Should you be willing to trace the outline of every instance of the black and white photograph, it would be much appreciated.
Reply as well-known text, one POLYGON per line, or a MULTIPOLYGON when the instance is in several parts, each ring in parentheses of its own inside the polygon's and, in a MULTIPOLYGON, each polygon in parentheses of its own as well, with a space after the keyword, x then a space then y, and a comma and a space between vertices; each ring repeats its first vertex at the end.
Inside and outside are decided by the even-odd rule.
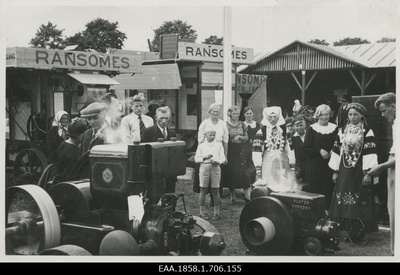
POLYGON ((0 230, 0 263, 38 262, 157 263, 157 272, 244 272, 247 263, 290 262, 400 262, 399 240, 395 224, 395 177, 395 148, 398 126, 396 120, 397 40, 400 33, 400 2, 396 0, 300 0, 110 1, 69 0, 51 1, 1 0, 0 39, 3 57, 0 80, 4 106, 0 132, 5 156, 1 171, 4 181, 0 186, 4 230, 0 230))

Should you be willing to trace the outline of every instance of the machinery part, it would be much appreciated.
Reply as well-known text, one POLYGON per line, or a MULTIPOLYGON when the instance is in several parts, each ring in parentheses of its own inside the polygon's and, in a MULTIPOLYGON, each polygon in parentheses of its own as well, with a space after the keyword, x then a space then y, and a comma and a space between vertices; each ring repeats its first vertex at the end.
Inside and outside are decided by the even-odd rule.
POLYGON ((259 197, 266 196, 270 195, 269 194, 268 189, 264 187, 257 187, 253 189, 252 190, 250 194, 250 199, 253 200, 259 197))
POLYGON ((64 245, 60 246, 48 249, 45 250, 38 254, 43 255, 59 255, 78 256, 91 256, 92 254, 90 253, 85 249, 79 246, 73 245, 64 245))
POLYGON ((282 255, 288 252, 292 245, 294 237, 294 225, 292 216, 285 205, 279 200, 272 197, 262 196, 250 201, 244 208, 240 217, 239 223, 241 238, 248 249, 260 255, 282 255))
POLYGON ((48 164, 47 159, 43 152, 37 149, 32 148, 28 148, 23 150, 18 153, 14 162, 13 169, 13 180, 15 185, 33 184, 37 184, 44 170, 48 164))
POLYGON ((40 141, 45 141, 46 135, 47 132, 41 128, 44 128, 44 123, 43 119, 42 114, 38 113, 34 113, 29 116, 27 123, 27 134, 29 138, 32 142, 37 143, 40 141), (37 138, 42 135, 42 139, 37 138))
POLYGON ((79 182, 65 182, 59 183, 50 188, 48 192, 50 196, 59 209, 66 221, 83 222, 88 223, 86 214, 89 213, 92 208, 93 200, 92 196, 90 192, 90 181, 81 181, 79 182))
POLYGON ((303 244, 303 248, 306 254, 310 256, 317 256, 321 254, 322 252, 323 247, 321 242, 319 239, 312 237, 308 237, 304 240, 303 244))
POLYGON ((226 245, 223 238, 219 233, 211 232, 207 232, 202 235, 202 236, 200 240, 200 251, 202 255, 220 255, 224 249, 225 249, 226 245))
POLYGON ((116 230, 107 234, 103 239, 100 245, 99 255, 111 255, 132 256, 139 255, 139 247, 136 241, 130 234, 125 231, 120 230, 116 230))
POLYGON ((270 241, 275 237, 275 227, 271 220, 265 217, 262 217, 248 221, 245 225, 244 230, 244 234, 249 243, 253 245, 261 245, 270 241))
POLYGON ((195 228, 191 230, 193 231, 192 234, 195 233, 203 234, 205 232, 213 232, 218 233, 218 230, 209 222, 197 216, 193 216, 196 222, 195 223, 195 228))
POLYGON ((51 198, 43 189, 36 185, 24 185, 22 186, 15 186, 11 187, 6 190, 6 212, 7 216, 6 225, 6 246, 7 254, 35 254, 46 249, 60 245, 61 231, 61 226, 57 210, 51 198))
POLYGON ((52 183, 54 178, 59 172, 59 171, 58 167, 56 163, 51 163, 47 165, 39 179, 37 185, 44 189, 45 190, 47 190, 52 183))

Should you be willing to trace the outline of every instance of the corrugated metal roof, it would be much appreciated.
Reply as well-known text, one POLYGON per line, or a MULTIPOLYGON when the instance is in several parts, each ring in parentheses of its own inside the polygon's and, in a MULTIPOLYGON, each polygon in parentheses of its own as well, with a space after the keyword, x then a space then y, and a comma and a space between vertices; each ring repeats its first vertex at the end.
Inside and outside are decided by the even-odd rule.
POLYGON ((143 72, 140 74, 136 74, 132 76, 131 74, 121 74, 114 77, 120 84, 112 88, 117 90, 134 89, 179 89, 182 85, 180 77, 178 65, 176 64, 160 64, 158 65, 144 65, 141 67, 143 72))
POLYGON ((395 67, 396 59, 396 42, 387 42, 385 43, 364 44, 356 45, 340 46, 332 47, 337 51, 363 64, 367 67, 371 68, 388 67, 395 67))
MULTIPOLYGON (((265 63, 286 51, 296 44, 298 44, 306 46, 329 55, 329 56, 336 57, 351 63, 355 66, 367 68, 392 67, 395 67, 395 42, 368 44, 341 46, 326 46, 317 44, 307 43, 297 40, 275 51, 257 55, 261 57, 254 64, 247 67, 240 71, 240 73, 251 73, 253 70, 258 71, 260 65, 265 63)), ((331 69, 337 69, 336 67, 331 69)))

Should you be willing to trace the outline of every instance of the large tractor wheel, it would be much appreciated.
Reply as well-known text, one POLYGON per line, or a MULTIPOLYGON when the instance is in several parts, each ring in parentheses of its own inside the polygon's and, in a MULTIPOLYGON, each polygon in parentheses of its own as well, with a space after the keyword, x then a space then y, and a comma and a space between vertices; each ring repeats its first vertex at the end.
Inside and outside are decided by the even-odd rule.
POLYGON ((50 196, 40 187, 36 185, 24 185, 20 186, 15 186, 11 187, 6 190, 6 251, 7 255, 35 255, 44 250, 58 246, 61 238, 61 228, 59 216, 56 208, 50 196))

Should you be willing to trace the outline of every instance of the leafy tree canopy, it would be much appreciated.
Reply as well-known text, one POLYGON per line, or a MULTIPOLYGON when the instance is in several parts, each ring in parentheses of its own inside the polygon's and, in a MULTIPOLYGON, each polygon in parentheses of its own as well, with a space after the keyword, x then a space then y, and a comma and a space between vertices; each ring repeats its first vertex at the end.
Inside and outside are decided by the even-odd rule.
POLYGON ((80 40, 78 39, 82 38, 83 46, 86 49, 92 49, 101 52, 105 53, 108 48, 121 49, 126 38, 126 34, 118 30, 118 22, 113 23, 103 19, 98 18, 86 24, 86 30, 83 31, 81 37, 78 32, 77 34, 70 38, 80 40))
POLYGON ((369 44, 370 42, 368 40, 359 38, 352 38, 349 37, 342 39, 338 41, 334 42, 334 46, 352 45, 365 44, 369 44))
POLYGON ((152 49, 152 51, 159 51, 160 49, 160 35, 165 34, 178 34, 178 38, 181 39, 186 39, 195 42, 197 38, 197 31, 193 29, 192 30, 192 25, 187 24, 187 22, 184 22, 180 20, 175 20, 173 21, 166 21, 158 28, 154 30, 154 35, 153 39, 151 43, 152 49))
POLYGON ((322 40, 316 39, 311 39, 313 40, 309 40, 308 43, 323 45, 327 46, 331 45, 324 39, 322 40))
POLYGON ((34 47, 44 48, 49 49, 59 49, 63 48, 63 41, 62 34, 64 30, 64 29, 61 30, 57 28, 57 25, 54 25, 50 22, 48 22, 47 25, 42 24, 37 31, 34 38, 31 39, 30 44, 34 47))
POLYGON ((397 39, 393 38, 384 37, 379 40, 375 42, 379 43, 392 42, 393 42, 397 41, 395 40, 397 39))
POLYGON ((220 38, 215 35, 211 35, 211 36, 205 39, 205 40, 201 43, 206 44, 223 45, 223 37, 220 37, 220 38))

